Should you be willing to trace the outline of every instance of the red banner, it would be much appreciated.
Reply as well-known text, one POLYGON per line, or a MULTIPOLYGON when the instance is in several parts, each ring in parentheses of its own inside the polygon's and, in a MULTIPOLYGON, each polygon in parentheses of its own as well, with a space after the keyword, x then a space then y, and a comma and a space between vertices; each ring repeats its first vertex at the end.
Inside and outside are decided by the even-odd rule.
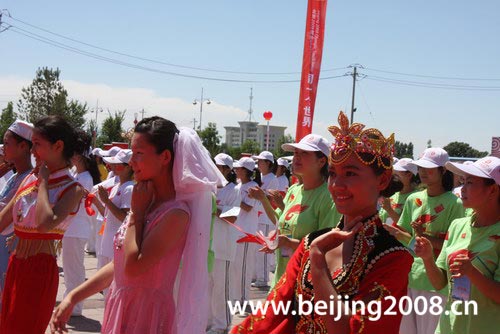
POLYGON ((323 47, 327 0, 309 0, 308 3, 303 59, 301 82, 295 142, 297 142, 305 136, 312 132, 313 116, 321 64, 323 47))

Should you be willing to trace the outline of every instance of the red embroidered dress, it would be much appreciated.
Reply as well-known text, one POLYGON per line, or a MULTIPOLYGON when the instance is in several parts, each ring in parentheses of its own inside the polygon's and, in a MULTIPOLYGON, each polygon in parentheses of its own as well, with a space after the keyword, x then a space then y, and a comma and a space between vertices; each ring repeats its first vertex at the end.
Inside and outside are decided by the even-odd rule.
MULTIPOLYGON (((376 215, 370 219, 364 222, 364 226, 356 236, 351 261, 335 272, 333 276, 333 283, 338 294, 343 296, 348 295, 350 301, 362 300, 368 295, 377 297, 372 299, 381 300, 381 312, 391 307, 391 301, 383 299, 387 296, 395 296, 396 302, 392 310, 396 315, 382 315, 378 321, 372 321, 368 319, 368 314, 362 315, 358 312, 350 318, 351 333, 386 334, 398 334, 401 315, 398 308, 399 299, 407 293, 408 276, 413 260, 411 254, 394 238, 383 228, 380 218, 376 215)), ((295 252, 288 265, 285 273, 268 296, 267 300, 275 303, 291 301, 292 307, 286 316, 281 309, 279 314, 274 314, 273 307, 269 306, 265 314, 258 313, 248 317, 239 325, 233 328, 231 333, 289 334, 326 334, 327 330, 320 316, 313 313, 309 315, 299 315, 298 308, 299 295, 302 295, 302 300, 314 303, 314 289, 311 278, 309 254, 311 242, 317 237, 331 230, 325 229, 309 234, 304 238, 295 252), (296 315, 291 315, 291 310, 295 310, 296 315)))
MULTIPOLYGON (((71 219, 66 219, 53 229, 45 233, 37 231, 35 215, 38 192, 38 179, 36 175, 30 174, 25 179, 14 197, 13 216, 15 234, 19 239, 15 252, 10 258, 6 278, 4 292, 2 298, 2 309, 0 325, 0 333, 21 333, 26 334, 45 333, 55 304, 58 285, 58 269, 55 256, 56 250, 56 241, 61 240, 66 229, 69 225, 71 219)), ((71 175, 68 167, 50 174, 48 184, 48 196, 50 205, 55 205, 68 189, 78 184, 71 175)), ((77 208, 72 214, 78 212, 77 208)))

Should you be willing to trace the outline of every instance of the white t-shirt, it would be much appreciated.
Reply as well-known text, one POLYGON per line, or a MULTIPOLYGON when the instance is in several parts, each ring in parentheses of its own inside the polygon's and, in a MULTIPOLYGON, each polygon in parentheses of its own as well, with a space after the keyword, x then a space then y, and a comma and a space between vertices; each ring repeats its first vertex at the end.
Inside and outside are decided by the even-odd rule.
POLYGON ((278 182, 278 186, 277 190, 278 190, 281 192, 285 192, 288 190, 289 186, 289 181, 285 174, 281 175, 282 176, 277 177, 278 182))
MULTIPOLYGON (((214 223, 213 231, 212 248, 215 254, 215 259, 230 261, 234 260, 236 252, 236 242, 239 232, 227 222, 217 217, 216 216, 214 223)), ((228 183, 226 186, 217 190, 217 208, 223 211, 227 211, 230 208, 235 207, 239 207, 241 202, 235 183, 228 183)))
MULTIPOLYGON (((90 233, 90 229, 91 217, 87 214, 84 203, 85 201, 85 195, 81 200, 78 211, 75 215, 70 218, 71 222, 64 235, 64 237, 70 237, 88 239, 90 233)), ((75 175, 75 178, 80 185, 87 191, 91 192, 93 185, 93 180, 91 174, 87 171, 75 175)))
MULTIPOLYGON (((267 173, 269 174, 263 175, 261 173, 261 179, 262 183, 261 187, 266 193, 267 196, 268 194, 266 190, 278 190, 279 185, 278 180, 275 175, 276 174, 271 173, 267 173)), ((260 224, 273 225, 271 221, 268 217, 263 206, 259 201, 258 204, 258 214, 259 222, 260 224)))
MULTIPOLYGON (((122 221, 116 218, 110 210, 106 207, 104 218, 105 216, 105 226, 101 244, 101 255, 112 259, 114 254, 113 247, 113 239, 115 235, 122 223, 122 221)), ((134 183, 133 181, 128 181, 122 184, 116 184, 111 191, 110 196, 111 202, 121 209, 130 209, 131 204, 131 200, 134 183)))
POLYGON ((9 170, 4 176, 0 177, 0 191, 2 191, 5 186, 6 186, 7 182, 14 174, 15 173, 11 170, 9 170))
MULTIPOLYGON (((239 194, 240 200, 253 208, 248 212, 242 209, 235 223, 238 227, 239 226, 246 232, 254 234, 257 232, 258 226, 258 200, 254 199, 248 197, 248 189, 254 187, 258 186, 256 182, 251 181, 244 184, 240 183, 235 187, 239 194)), ((238 233, 240 237, 245 236, 240 233, 238 233)))

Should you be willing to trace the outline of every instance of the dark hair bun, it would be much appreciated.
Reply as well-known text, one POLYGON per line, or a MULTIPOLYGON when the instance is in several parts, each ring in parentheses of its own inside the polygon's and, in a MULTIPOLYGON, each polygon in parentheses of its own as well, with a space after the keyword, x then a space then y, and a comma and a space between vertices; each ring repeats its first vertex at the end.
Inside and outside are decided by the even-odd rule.
POLYGON ((391 197, 393 195, 397 192, 401 191, 403 188, 403 183, 393 174, 391 178, 390 182, 386 189, 382 190, 381 192, 381 196, 387 197, 391 197))

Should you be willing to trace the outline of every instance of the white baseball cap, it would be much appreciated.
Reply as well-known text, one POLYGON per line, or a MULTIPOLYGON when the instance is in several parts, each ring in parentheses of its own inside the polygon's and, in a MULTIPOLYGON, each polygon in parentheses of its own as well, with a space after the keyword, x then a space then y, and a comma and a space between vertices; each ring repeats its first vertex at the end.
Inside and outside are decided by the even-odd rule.
POLYGON ((29 141, 33 140, 32 139, 33 125, 30 123, 23 121, 19 120, 15 120, 9 127, 8 130, 9 130, 23 138, 29 141))
POLYGON ((399 171, 404 172, 409 171, 415 175, 418 173, 418 169, 416 165, 412 164, 413 160, 409 158, 400 158, 393 166, 394 171, 399 171))
POLYGON ((100 153, 101 157, 112 157, 116 155, 121 149, 121 148, 117 146, 113 146, 108 150, 101 150, 100 153))
POLYGON ((218 153, 214 158, 216 165, 227 166, 231 169, 233 168, 233 158, 227 154, 223 153, 218 153))
POLYGON ((96 156, 101 156, 101 152, 104 151, 100 148, 94 148, 91 153, 96 156))
POLYGON ((132 156, 132 150, 128 149, 119 149, 118 153, 114 156, 108 157, 103 157, 103 159, 106 163, 113 164, 128 164, 132 156))
POLYGON ((256 155, 252 156, 252 159, 262 160, 266 160, 270 161, 274 163, 274 157, 272 153, 268 151, 263 151, 258 155, 256 155))
POLYGON ((444 149, 440 148, 426 148, 418 160, 414 161, 411 163, 419 167, 426 168, 431 168, 444 167, 449 160, 449 155, 444 149))
POLYGON ((277 161, 277 165, 279 166, 283 166, 287 168, 289 168, 289 164, 288 160, 287 160, 283 158, 278 158, 277 161))
POLYGON ((467 174, 479 177, 493 179, 496 183, 496 184, 500 185, 500 158, 489 156, 478 160, 471 164, 447 162, 446 164, 446 168, 455 174, 463 176, 467 174))
POLYGON ((327 158, 330 153, 330 145, 328 141, 323 137, 319 135, 313 134, 309 134, 304 137, 297 143, 288 143, 282 145, 282 149, 286 151, 293 152, 296 148, 304 151, 321 151, 327 158))
POLYGON ((236 168, 245 168, 248 170, 253 171, 255 168, 255 163, 252 158, 246 157, 244 157, 239 160, 235 161, 234 162, 233 167, 236 168))

